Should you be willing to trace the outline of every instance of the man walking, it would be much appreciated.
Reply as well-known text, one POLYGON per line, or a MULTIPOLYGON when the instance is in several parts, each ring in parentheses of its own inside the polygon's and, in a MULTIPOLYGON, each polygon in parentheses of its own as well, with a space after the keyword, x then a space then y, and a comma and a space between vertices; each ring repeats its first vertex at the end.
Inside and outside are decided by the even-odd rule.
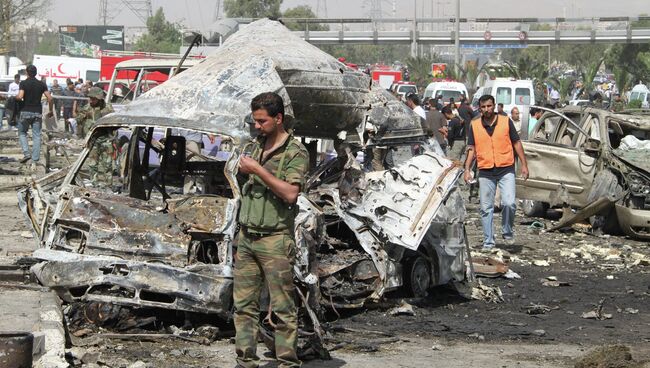
MULTIPOLYGON (((67 132, 74 133, 71 124, 69 120, 73 118, 74 105, 75 99, 65 99, 62 101, 63 111, 64 126, 64 130, 67 134, 67 132)), ((75 91, 74 83, 68 79, 66 88, 63 90, 62 95, 66 97, 79 97, 75 91)))
POLYGON ((259 360, 256 351, 260 307, 259 300, 262 289, 268 287, 270 297, 270 308, 278 319, 275 330, 275 353, 281 367, 299 367, 301 363, 297 356, 297 312, 294 300, 293 268, 295 249, 293 234, 294 222, 297 211, 296 202, 308 168, 308 154, 303 145, 284 129, 284 102, 278 94, 269 92, 254 97, 251 104, 254 127, 259 133, 258 137, 243 150, 251 155, 241 155, 238 172, 248 177, 242 187, 242 197, 239 218, 241 229, 237 237, 237 252, 235 258, 234 283, 234 322, 236 330, 236 353, 239 366, 247 368, 258 366, 259 360))
POLYGON ((494 109, 494 97, 490 95, 484 95, 479 100, 479 106, 482 116, 473 120, 468 128, 468 144, 464 178, 466 182, 470 182, 472 178, 471 171, 472 161, 477 157, 480 205, 480 212, 484 236, 483 245, 483 250, 489 250, 495 247, 495 238, 493 232, 494 199, 497 185, 501 193, 502 219, 502 236, 507 244, 513 244, 514 240, 513 226, 516 207, 515 194, 515 152, 521 163, 521 175, 526 181, 529 173, 523 147, 519 137, 511 120, 506 116, 495 114, 494 109))
POLYGON ((41 98, 45 93, 49 107, 48 117, 53 117, 53 101, 46 85, 36 79, 37 69, 34 65, 29 65, 26 69, 28 76, 24 81, 20 82, 18 94, 15 99, 21 102, 21 110, 18 122, 19 138, 24 157, 19 161, 24 164, 31 159, 32 163, 32 169, 35 169, 38 164, 40 156, 42 119, 42 111, 41 98), (32 128, 32 151, 30 152, 27 136, 27 133, 30 127, 32 128))
MULTIPOLYGON (((63 93, 63 89, 59 84, 57 79, 53 79, 52 84, 50 88, 50 92, 52 96, 61 96, 63 93)), ((61 116, 61 110, 62 104, 60 99, 54 98, 54 102, 55 112, 54 114, 57 124, 61 116)))
POLYGON ((451 105, 448 105, 442 108, 442 113, 447 120, 448 132, 447 140, 449 149, 447 156, 454 160, 460 160, 465 151, 466 146, 465 133, 465 125, 461 119, 453 113, 451 105))
POLYGON ((420 100, 417 94, 413 93, 409 93, 406 97, 406 105, 410 108, 423 119, 426 119, 426 113, 424 109, 420 106, 420 100))
POLYGON ((447 120, 444 114, 440 111, 434 109, 426 112, 426 118, 422 126, 426 134, 429 138, 434 139, 438 142, 442 150, 445 155, 447 154, 447 137, 446 137, 448 133, 447 120))

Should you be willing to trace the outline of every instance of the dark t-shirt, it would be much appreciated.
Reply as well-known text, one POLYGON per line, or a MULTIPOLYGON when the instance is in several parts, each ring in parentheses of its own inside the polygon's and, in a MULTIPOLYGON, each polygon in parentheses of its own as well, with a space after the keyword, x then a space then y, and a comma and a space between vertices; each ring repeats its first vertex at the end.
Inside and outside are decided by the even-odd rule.
POLYGON ((449 141, 461 140, 465 140, 465 125, 461 119, 457 117, 450 119, 448 125, 449 129, 448 138, 449 141))
MULTIPOLYGON (((488 178, 495 178, 500 177, 508 173, 515 173, 515 164, 504 167, 495 167, 488 169, 479 169, 479 177, 488 178)), ((513 145, 520 140, 519 136, 512 120, 508 118, 509 126, 509 136, 513 145)), ((490 122, 482 118, 481 117, 482 126, 491 137, 493 135, 496 124, 490 126, 490 122)), ((475 146, 475 141, 471 123, 467 128, 468 145, 475 146)))
POLYGON ((464 103, 458 108, 458 114, 463 121, 468 125, 469 125, 471 121, 473 116, 473 112, 471 107, 464 103))
POLYGON ((41 99, 44 92, 48 91, 47 86, 43 82, 39 81, 34 78, 29 78, 20 82, 19 89, 24 91, 24 93, 21 110, 23 112, 30 112, 42 114, 43 108, 42 109, 41 99))
MULTIPOLYGON (((68 89, 70 88, 65 88, 63 91, 63 96, 70 97, 80 97, 80 94, 77 93, 73 90, 68 89)), ((72 108, 74 103, 74 100, 70 99, 67 99, 63 100, 63 107, 66 108, 72 108)))
POLYGON ((423 125, 425 132, 429 137, 433 136, 437 140, 440 145, 446 145, 445 139, 443 135, 439 131, 440 128, 447 126, 447 121, 445 117, 441 112, 435 110, 431 110, 426 112, 426 119, 423 125))

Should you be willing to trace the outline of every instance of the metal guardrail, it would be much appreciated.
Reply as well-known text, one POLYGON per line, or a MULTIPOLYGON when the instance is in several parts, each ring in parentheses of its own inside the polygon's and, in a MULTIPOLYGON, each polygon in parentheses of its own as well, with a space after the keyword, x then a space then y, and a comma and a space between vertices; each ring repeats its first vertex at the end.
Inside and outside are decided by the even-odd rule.
MULTIPOLYGON (((623 16, 610 16, 608 17, 576 18, 557 17, 553 18, 459 18, 459 23, 468 29, 474 26, 482 30, 460 30, 460 44, 481 44, 494 45, 519 43, 524 44, 567 44, 590 43, 643 43, 650 42, 650 27, 641 28, 633 27, 635 21, 650 21, 650 16, 627 17, 623 16), (530 30, 531 25, 549 25, 550 30, 530 30)), ((365 18, 282 18, 283 22, 304 25, 305 30, 294 32, 308 42, 315 44, 402 44, 447 45, 454 44, 456 34, 452 29, 457 20, 453 18, 383 18, 379 19, 365 18), (312 31, 308 29, 310 24, 340 24, 340 30, 320 31, 312 31), (357 24, 370 24, 371 30, 349 30, 344 26, 357 24), (450 30, 434 31, 425 29, 446 24, 450 30), (392 31, 383 30, 390 24, 401 29, 392 31)), ((235 19, 240 23, 249 23, 257 19, 247 18, 235 19)))
MULTIPOLYGON (((549 31, 463 31, 459 32, 461 44, 510 44, 514 43, 531 44, 568 44, 591 43, 645 43, 650 42, 650 29, 632 29, 628 30, 571 30, 549 31)), ((455 31, 415 31, 410 30, 400 31, 351 31, 342 30, 338 31, 293 31, 306 41, 315 44, 344 44, 348 43, 365 44, 408 44, 412 43, 434 45, 449 45, 454 44, 455 36, 455 31)))

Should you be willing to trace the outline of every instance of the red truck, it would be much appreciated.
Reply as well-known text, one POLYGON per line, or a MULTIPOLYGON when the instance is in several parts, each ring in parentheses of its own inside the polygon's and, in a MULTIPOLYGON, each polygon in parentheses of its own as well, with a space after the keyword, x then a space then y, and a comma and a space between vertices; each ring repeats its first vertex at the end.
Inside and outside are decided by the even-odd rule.
POLYGON ((371 75, 373 80, 380 84, 384 89, 390 89, 391 85, 396 82, 402 81, 403 77, 402 75, 402 71, 392 69, 386 66, 375 66, 371 71, 371 75))
MULTIPOLYGON (((181 57, 177 54, 152 53, 148 52, 131 52, 109 51, 103 51, 101 58, 100 81, 110 81, 113 76, 113 73, 117 64, 123 61, 135 59, 172 59, 181 57)), ((161 83, 167 80, 167 75, 163 73, 150 73, 143 79, 152 80, 161 83)), ((131 80, 135 79, 135 72, 130 72, 125 70, 119 72, 116 79, 131 80)), ((203 56, 196 58, 204 58, 203 56)))

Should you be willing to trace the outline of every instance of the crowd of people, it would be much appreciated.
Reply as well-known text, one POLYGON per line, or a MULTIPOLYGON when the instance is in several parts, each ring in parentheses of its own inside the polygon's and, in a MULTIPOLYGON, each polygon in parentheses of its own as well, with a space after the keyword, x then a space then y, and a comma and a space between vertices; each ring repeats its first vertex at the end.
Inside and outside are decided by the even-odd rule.
MULTIPOLYGON (((506 244, 514 243, 514 219, 516 207, 515 184, 515 161, 519 159, 520 167, 519 174, 525 181, 528 177, 527 163, 520 137, 522 126, 521 115, 518 107, 513 107, 509 113, 505 111, 503 103, 496 104, 493 95, 480 96, 478 110, 474 111, 464 95, 458 103, 452 98, 447 102, 440 96, 427 99, 421 104, 418 94, 412 93, 406 96, 406 105, 414 111, 421 119, 423 130, 430 140, 437 142, 445 155, 450 159, 463 162, 465 168, 464 181, 470 185, 470 197, 478 195, 480 203, 480 214, 484 233, 483 250, 490 251, 495 247, 496 237, 493 231, 493 218, 495 206, 500 207, 502 212, 501 237, 506 244), (497 188, 501 196, 497 200, 497 188)), ((534 127, 543 110, 532 108, 529 127, 534 127)))
POLYGON ((12 83, 8 86, 7 93, 2 96, 2 106, 0 113, 0 127, 6 118, 7 129, 17 130, 23 156, 20 162, 24 164, 29 164, 33 170, 40 164, 41 138, 44 122, 46 130, 53 131, 58 130, 62 118, 64 132, 73 135, 81 139, 85 137, 96 120, 112 111, 111 105, 104 102, 104 92, 101 88, 93 86, 91 81, 84 82, 81 78, 75 81, 67 78, 65 87, 61 86, 58 80, 54 79, 49 87, 45 78, 37 79, 37 68, 33 65, 29 65, 26 69, 27 78, 23 79, 20 74, 16 74, 12 83), (31 129, 32 146, 29 145, 28 133, 31 129))

